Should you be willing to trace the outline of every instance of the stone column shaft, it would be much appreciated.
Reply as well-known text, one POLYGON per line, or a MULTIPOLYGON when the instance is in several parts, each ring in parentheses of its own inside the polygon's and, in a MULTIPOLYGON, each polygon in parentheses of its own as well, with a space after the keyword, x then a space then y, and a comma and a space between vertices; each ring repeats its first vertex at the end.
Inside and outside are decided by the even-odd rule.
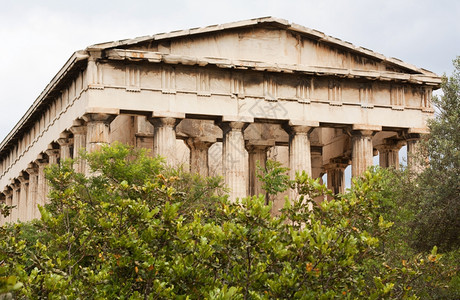
POLYGON ((352 131, 352 176, 356 177, 360 175, 365 172, 368 167, 373 165, 373 146, 372 141, 373 131, 367 130, 363 130, 359 131, 352 131))
POLYGON ((84 173, 86 169, 86 163, 83 159, 79 159, 79 154, 81 150, 86 148, 86 136, 87 132, 86 125, 83 124, 83 121, 75 121, 73 126, 69 129, 73 134, 73 158, 76 159, 74 166, 75 171, 79 173, 84 173))
POLYGON ((20 191, 18 209, 18 219, 21 221, 28 221, 27 217, 28 199, 29 179, 24 176, 19 176, 18 179, 20 182, 20 191))
POLYGON ((60 149, 49 149, 44 152, 48 155, 48 161, 49 165, 59 164, 60 154, 60 149))
POLYGON ((190 172, 198 174, 205 177, 209 176, 208 151, 210 147, 216 141, 215 139, 211 140, 211 139, 207 140, 202 138, 189 138, 185 141, 190 149, 190 172))
POLYGON ((311 166, 311 161, 310 142, 309 138, 308 133, 311 127, 305 126, 292 126, 291 131, 289 143, 289 156, 290 178, 295 179, 296 172, 304 171, 310 176, 312 175, 311 166))
POLYGON ((35 218, 40 214, 39 213, 37 206, 38 181, 38 169, 36 166, 30 165, 29 166, 26 171, 28 172, 29 176, 28 196, 27 203, 27 220, 29 221, 35 218))
POLYGON ((381 153, 379 150, 379 166, 383 168, 387 168, 392 167, 396 169, 400 168, 399 167, 399 150, 394 149, 390 149, 388 150, 383 150, 381 153))
POLYGON ((181 120, 176 118, 170 117, 156 117, 148 120, 154 125, 153 148, 153 155, 156 156, 160 155, 166 159, 167 164, 171 165, 175 165, 177 162, 176 143, 176 139, 175 128, 179 121, 181 120))
MULTIPOLYGON (((11 206, 12 204, 12 199, 13 195, 12 194, 12 189, 8 187, 4 190, 3 194, 4 192, 5 196, 5 201, 6 205, 11 206)), ((11 222, 12 218, 11 217, 11 211, 9 215, 5 218, 2 217, 3 220, 1 224, 5 224, 9 222, 11 222)))
POLYGON ((19 213, 19 204, 20 198, 19 200, 20 194, 19 196, 20 190, 20 184, 16 182, 13 184, 12 185, 13 190, 12 193, 12 198, 11 205, 14 206, 15 206, 11 211, 11 217, 10 222, 16 222, 18 221, 19 213))
POLYGON ((423 168, 417 160, 416 156, 419 151, 420 143, 419 145, 420 139, 420 135, 418 134, 411 134, 409 138, 407 140, 407 163, 409 170, 414 171, 412 172, 420 173, 423 169, 423 168))
MULTIPOLYGON (((36 201, 36 205, 44 206, 46 202, 48 190, 44 171, 46 166, 48 165, 48 161, 42 158, 43 159, 39 159, 35 162, 38 166, 37 188, 36 201)), ((34 218, 38 218, 40 217, 40 213, 37 207, 34 211, 34 218)))
POLYGON ((238 198, 242 198, 246 196, 247 178, 247 173, 245 159, 246 155, 243 132, 247 124, 243 122, 224 122, 220 125, 223 131, 223 173, 225 177, 225 182, 230 191, 230 200, 234 201, 238 198))
POLYGON ((249 164, 249 195, 257 196, 261 194, 265 195, 266 193, 262 188, 262 183, 257 177, 258 170, 257 167, 257 162, 261 168, 265 169, 267 158, 267 152, 269 148, 275 146, 274 140, 269 141, 267 140, 261 141, 249 141, 246 146, 248 152, 249 164))
POLYGON ((335 194, 342 193, 344 193, 345 189, 345 180, 344 171, 347 166, 346 164, 331 164, 327 166, 327 185, 328 189, 332 190, 335 194))
POLYGON ((63 160, 69 159, 73 157, 73 153, 71 153, 71 146, 73 143, 73 139, 62 133, 61 138, 60 137, 57 141, 60 147, 60 159, 63 160))
POLYGON ((88 113, 83 116, 83 118, 86 122, 87 126, 86 145, 86 152, 90 153, 100 149, 102 145, 110 143, 110 124, 116 116, 115 114, 99 113, 88 113))

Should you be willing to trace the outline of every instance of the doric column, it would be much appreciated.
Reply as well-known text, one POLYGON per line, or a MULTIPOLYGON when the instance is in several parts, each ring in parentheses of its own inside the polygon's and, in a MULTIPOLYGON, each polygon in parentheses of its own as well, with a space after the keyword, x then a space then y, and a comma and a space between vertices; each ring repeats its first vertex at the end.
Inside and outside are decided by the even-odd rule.
POLYGON ((190 138, 186 139, 186 143, 190 149, 190 172, 199 174, 205 177, 209 176, 208 150, 212 144, 216 142, 215 138, 196 137, 198 138, 190 138))
POLYGON ((372 139, 374 132, 371 130, 355 130, 351 132, 352 136, 352 176, 356 177, 360 175, 365 172, 368 167, 373 165, 373 148, 372 139))
POLYGON ((419 151, 420 134, 416 133, 407 134, 406 140, 407 142, 407 163, 409 170, 410 170, 417 173, 421 172, 423 168, 422 168, 421 164, 417 160, 417 155, 419 151))
POLYGON ((12 190, 12 198, 11 205, 14 206, 15 206, 11 211, 11 217, 10 222, 17 222, 19 215, 19 200, 20 194, 19 196, 20 190, 20 182, 14 179, 13 179, 11 183, 12 190))
POLYGON ((18 176, 18 180, 20 183, 19 203, 18 206, 18 219, 21 221, 28 221, 27 216, 27 209, 29 204, 27 198, 28 198, 29 182, 29 178, 28 173, 23 172, 22 171, 20 176, 18 176))
POLYGON ((386 139, 384 143, 384 144, 376 146, 376 147, 379 152, 379 166, 383 168, 387 168, 392 167, 396 169, 400 168, 399 167, 399 151, 402 146, 402 145, 401 141, 393 139, 386 139))
POLYGON ((275 146, 275 140, 249 140, 246 144, 246 148, 248 152, 249 164, 249 194, 257 197, 260 193, 265 195, 265 192, 262 188, 262 183, 257 177, 257 162, 263 168, 265 168, 267 159, 267 150, 271 147, 275 146))
POLYGON ((74 142, 73 143, 73 138, 70 137, 70 133, 64 132, 62 133, 61 133, 60 137, 57 141, 60 147, 60 159, 63 160, 69 159, 73 157, 73 153, 72 146, 74 142))
POLYGON ((177 163, 176 142, 175 126, 182 120, 174 117, 153 117, 148 119, 154 125, 153 151, 154 156, 160 155, 166 159, 167 164, 171 165, 175 165, 177 163))
POLYGON ((247 172, 245 159, 246 157, 246 153, 243 134, 244 130, 249 124, 241 121, 227 121, 219 124, 223 132, 223 173, 225 177, 225 182, 230 191, 230 201, 234 201, 238 198, 242 198, 246 196, 247 180, 247 172))
POLYGON ((327 187, 334 192, 334 194, 343 193, 344 193, 345 189, 345 180, 344 171, 348 164, 344 161, 342 162, 334 162, 330 163, 325 166, 327 171, 327 187))
POLYGON ((116 114, 102 113, 88 113, 83 116, 83 118, 86 123, 87 130, 86 141, 86 152, 90 153, 100 149, 102 145, 110 143, 110 124, 116 116, 116 114))
POLYGON ((86 126, 82 120, 75 120, 73 125, 70 129, 73 135, 73 159, 77 159, 74 165, 75 171, 79 173, 84 173, 86 169, 86 163, 83 159, 79 159, 79 154, 81 150, 86 148, 86 140, 87 130, 86 126))
MULTIPOLYGON (((36 205, 39 205, 44 206, 48 195, 48 191, 47 184, 44 171, 46 166, 48 165, 48 157, 44 154, 40 154, 35 162, 35 163, 38 167, 37 191, 36 196, 36 205)), ((35 211, 35 213, 34 217, 38 218, 40 215, 37 207, 35 211)))
POLYGON ((38 181, 38 166, 34 164, 29 164, 27 169, 26 170, 29 175, 28 197, 27 202, 27 220, 29 221, 35 218, 39 215, 37 204, 38 181))
POLYGON ((312 175, 311 166, 311 161, 310 142, 308 134, 312 128, 309 126, 304 126, 299 125, 299 126, 290 126, 289 151, 289 156, 290 178, 294 181, 296 172, 304 171, 310 176, 312 175))
MULTIPOLYGON (((289 167, 290 169, 289 174, 291 180, 295 180, 295 173, 305 171, 311 178, 312 174, 312 165, 309 133, 313 130, 313 127, 319 126, 319 122, 291 121, 285 126, 285 130, 289 133, 289 167)), ((290 198, 293 199, 298 196, 297 191, 290 189, 290 198)))
MULTIPOLYGON (((3 193, 5 196, 5 202, 7 206, 12 206, 12 202, 13 192, 11 187, 9 186, 7 186, 3 192, 3 193)), ((4 220, 2 215, 1 217, 3 220, 2 225, 8 223, 9 221, 10 223, 12 219, 11 216, 11 210, 10 213, 4 220)))
POLYGON ((60 163, 59 162, 61 150, 57 148, 53 148, 52 144, 51 146, 50 144, 48 148, 45 152, 47 154, 48 158, 48 164, 51 165, 49 166, 60 163))
POLYGON ((321 178, 324 173, 323 159, 322 154, 322 147, 320 146, 312 146, 311 148, 310 146, 311 152, 311 162, 312 174, 312 178, 316 179, 317 178, 321 178))

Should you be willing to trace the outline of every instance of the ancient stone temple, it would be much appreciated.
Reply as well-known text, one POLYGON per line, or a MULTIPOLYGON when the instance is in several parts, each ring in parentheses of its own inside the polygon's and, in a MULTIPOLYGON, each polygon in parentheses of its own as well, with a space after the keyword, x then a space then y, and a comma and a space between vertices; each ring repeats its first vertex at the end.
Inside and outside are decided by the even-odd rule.
MULTIPOLYGON (((2 223, 39 217, 37 205, 46 203, 48 187, 44 177, 44 166, 77 156, 81 147, 91 152, 106 143, 117 141, 151 149, 153 154, 165 156, 170 164, 187 164, 191 171, 206 175, 222 174, 231 192, 231 199, 261 192, 260 184, 254 174, 257 160, 262 166, 268 158, 280 160, 290 168, 291 176, 303 169, 314 177, 327 176, 327 185, 337 193, 344 190, 344 169, 351 164, 353 176, 357 176, 372 164, 373 156, 379 154, 382 167, 398 167, 398 150, 406 144, 410 153, 415 149, 421 133, 426 132, 426 121, 434 114, 430 101, 433 90, 439 88, 441 80, 436 74, 403 62, 284 20, 269 17, 227 24, 198 28, 94 45, 74 53, 0 145, 0 200, 16 207, 7 219, 0 217, 2 223)), ((74 165, 79 172, 87 172, 84 161, 74 165)))

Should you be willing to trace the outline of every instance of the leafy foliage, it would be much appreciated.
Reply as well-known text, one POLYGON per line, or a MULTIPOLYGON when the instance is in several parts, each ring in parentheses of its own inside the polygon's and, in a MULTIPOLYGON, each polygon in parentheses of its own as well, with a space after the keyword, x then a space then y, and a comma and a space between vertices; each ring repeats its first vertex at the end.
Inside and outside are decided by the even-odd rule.
MULTIPOLYGON (((430 134, 422 145, 422 154, 429 156, 429 161, 425 161, 425 169, 418 177, 412 186, 412 194, 418 207, 418 212, 412 226, 417 237, 415 247, 421 250, 426 250, 436 245, 446 251, 460 248, 460 121, 460 56, 454 62, 455 71, 451 77, 444 76, 442 84, 443 96, 434 98, 434 103, 437 109, 436 117, 429 122, 430 134)), ((424 159, 423 155, 420 159, 424 159)))
MULTIPOLYGON (((392 222, 385 221, 382 172, 366 172, 363 178, 356 181, 348 193, 317 205, 310 200, 319 195, 331 195, 327 188, 304 173, 298 174, 296 181, 288 184, 297 187, 300 197, 287 201, 279 217, 270 215, 271 207, 262 196, 241 199, 234 203, 229 202, 219 178, 203 178, 186 173, 179 169, 167 169, 159 158, 149 158, 143 150, 135 150, 122 145, 115 145, 85 156, 92 169, 92 177, 74 172, 70 161, 52 167, 46 172, 52 188, 49 205, 40 208, 42 219, 29 223, 1 227, 0 251, 1 275, 10 283, 8 293, 31 299, 47 298, 126 299, 262 299, 400 298, 415 299, 418 291, 413 288, 418 281, 430 282, 442 266, 436 249, 426 257, 422 255, 395 263, 387 259, 382 245, 392 227, 392 222), (12 281, 21 283, 11 290, 12 281)), ((263 175, 269 187, 272 176, 277 187, 284 186, 283 171, 273 170, 263 175)))

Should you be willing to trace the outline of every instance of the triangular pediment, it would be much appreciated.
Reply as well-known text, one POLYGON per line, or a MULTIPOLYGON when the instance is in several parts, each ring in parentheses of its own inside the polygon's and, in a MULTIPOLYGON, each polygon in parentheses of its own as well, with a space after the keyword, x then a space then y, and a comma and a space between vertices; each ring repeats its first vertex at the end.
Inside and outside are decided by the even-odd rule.
POLYGON ((328 36, 321 32, 298 25, 289 23, 284 20, 269 17, 226 24, 173 32, 127 40, 96 45, 89 47, 102 49, 119 48, 131 50, 150 51, 182 56, 202 58, 215 58, 231 60, 262 62, 271 64, 296 65, 311 67, 327 68, 412 74, 436 75, 430 72, 405 63, 399 60, 386 57, 370 50, 355 46, 350 43, 328 36))

